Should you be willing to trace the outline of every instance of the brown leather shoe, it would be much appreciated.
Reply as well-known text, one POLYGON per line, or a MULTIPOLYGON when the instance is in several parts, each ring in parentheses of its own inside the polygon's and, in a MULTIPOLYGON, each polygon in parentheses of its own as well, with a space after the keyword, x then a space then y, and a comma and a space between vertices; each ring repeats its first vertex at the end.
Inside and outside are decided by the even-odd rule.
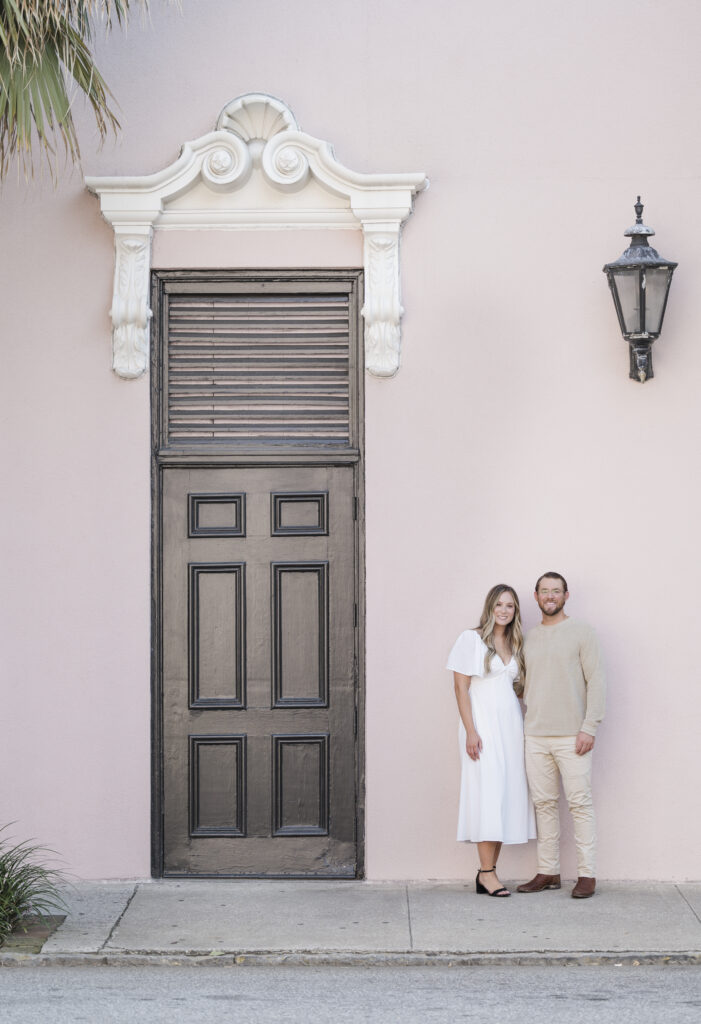
POLYGON ((547 889, 561 889, 561 883, 560 875, 547 875, 538 873, 528 882, 518 886, 516 891, 522 893, 529 893, 540 892, 547 889))
POLYGON ((573 898, 583 899, 592 897, 595 892, 596 879, 593 877, 580 876, 578 879, 576 884, 573 889, 571 894, 573 898))

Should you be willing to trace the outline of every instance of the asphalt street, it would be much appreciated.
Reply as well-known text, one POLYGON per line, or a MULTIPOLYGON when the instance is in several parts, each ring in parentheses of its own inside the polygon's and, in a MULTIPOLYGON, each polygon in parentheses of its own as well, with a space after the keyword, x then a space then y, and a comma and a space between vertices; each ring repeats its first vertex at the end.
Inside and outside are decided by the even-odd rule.
POLYGON ((461 1021, 507 1024, 578 1024, 596 1019, 597 1024, 697 1024, 701 1018, 701 969, 697 966, 496 967, 334 967, 324 966, 202 967, 7 967, 0 970, 0 1024, 193 1024, 249 1024, 307 1024, 358 1024, 451 1024, 461 1021))

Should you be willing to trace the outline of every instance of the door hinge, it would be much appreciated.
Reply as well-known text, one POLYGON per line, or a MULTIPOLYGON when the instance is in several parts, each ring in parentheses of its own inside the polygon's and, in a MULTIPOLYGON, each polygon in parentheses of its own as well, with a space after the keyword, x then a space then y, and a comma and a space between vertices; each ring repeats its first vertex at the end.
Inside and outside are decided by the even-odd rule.
POLYGON ((354 736, 358 737, 357 736, 358 732, 358 710, 357 705, 354 708, 354 736))
POLYGON ((358 628, 358 606, 357 601, 354 605, 354 628, 358 628))
POLYGON ((353 518, 356 522, 358 518, 358 498, 354 496, 353 501, 353 518))

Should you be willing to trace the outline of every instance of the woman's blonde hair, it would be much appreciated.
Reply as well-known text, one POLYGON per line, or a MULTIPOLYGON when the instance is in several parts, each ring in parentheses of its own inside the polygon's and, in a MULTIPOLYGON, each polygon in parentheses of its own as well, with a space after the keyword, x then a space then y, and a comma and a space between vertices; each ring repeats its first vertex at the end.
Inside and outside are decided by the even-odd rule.
POLYGON ((523 650, 523 636, 520 613, 520 605, 517 593, 511 586, 504 584, 498 584, 491 588, 486 597, 479 625, 477 629, 483 641, 487 647, 484 664, 485 676, 489 673, 492 660, 496 653, 494 638, 495 619, 494 610, 499 598, 506 592, 510 593, 514 600, 515 610, 513 619, 505 628, 505 637, 518 666, 519 682, 514 684, 514 688, 519 696, 523 693, 526 671, 523 650))

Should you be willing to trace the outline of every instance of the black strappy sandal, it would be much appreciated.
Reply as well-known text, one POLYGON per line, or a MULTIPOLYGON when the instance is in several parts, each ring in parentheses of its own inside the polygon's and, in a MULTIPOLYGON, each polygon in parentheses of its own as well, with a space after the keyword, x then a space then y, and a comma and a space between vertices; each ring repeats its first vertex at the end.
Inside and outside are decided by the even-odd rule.
POLYGON ((505 898, 511 895, 510 891, 505 886, 491 892, 481 883, 479 877, 481 873, 488 873, 496 871, 496 866, 491 869, 482 869, 478 870, 476 878, 476 894, 486 894, 493 897, 505 898))

